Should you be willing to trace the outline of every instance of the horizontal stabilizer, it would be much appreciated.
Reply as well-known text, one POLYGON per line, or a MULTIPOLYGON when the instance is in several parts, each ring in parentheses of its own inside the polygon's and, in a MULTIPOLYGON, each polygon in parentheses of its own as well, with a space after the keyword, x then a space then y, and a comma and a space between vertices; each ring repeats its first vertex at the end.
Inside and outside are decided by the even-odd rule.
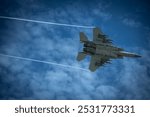
POLYGON ((88 41, 88 39, 86 35, 82 32, 80 32, 80 42, 83 43, 88 41))
POLYGON ((79 61, 83 60, 86 56, 86 54, 82 52, 79 52, 77 56, 77 60, 79 61))

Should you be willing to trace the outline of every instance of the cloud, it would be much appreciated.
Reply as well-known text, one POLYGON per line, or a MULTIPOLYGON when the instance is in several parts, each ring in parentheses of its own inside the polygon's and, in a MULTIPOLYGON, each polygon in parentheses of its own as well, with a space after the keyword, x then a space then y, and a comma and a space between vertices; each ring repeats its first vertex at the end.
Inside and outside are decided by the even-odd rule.
POLYGON ((125 18, 122 20, 123 24, 124 24, 131 27, 135 27, 136 28, 141 26, 141 23, 132 19, 128 18, 125 18))

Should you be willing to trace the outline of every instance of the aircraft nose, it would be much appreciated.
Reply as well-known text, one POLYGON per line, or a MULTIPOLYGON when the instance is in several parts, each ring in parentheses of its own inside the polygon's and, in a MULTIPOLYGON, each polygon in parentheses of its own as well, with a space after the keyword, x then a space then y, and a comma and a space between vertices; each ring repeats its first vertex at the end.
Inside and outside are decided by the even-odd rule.
POLYGON ((138 55, 134 55, 134 57, 143 57, 139 55, 138 55))

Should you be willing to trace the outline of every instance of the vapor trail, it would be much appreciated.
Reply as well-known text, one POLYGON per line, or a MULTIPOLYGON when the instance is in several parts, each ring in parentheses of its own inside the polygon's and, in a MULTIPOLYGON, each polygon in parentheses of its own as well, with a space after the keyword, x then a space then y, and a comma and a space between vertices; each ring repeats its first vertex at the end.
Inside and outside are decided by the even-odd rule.
POLYGON ((89 71, 89 70, 79 67, 67 65, 55 63, 55 62, 44 61, 35 59, 28 58, 16 56, 5 54, 0 53, 0 56, 12 58, 17 59, 29 61, 41 63, 53 65, 55 65, 67 68, 71 68, 85 71, 89 71))
POLYGON ((94 26, 88 26, 78 25, 66 24, 53 22, 49 22, 36 20, 26 19, 13 17, 1 16, 0 17, 2 19, 7 19, 12 20, 23 21, 28 22, 39 23, 44 24, 53 25, 64 26, 71 27, 84 28, 94 28, 94 26))

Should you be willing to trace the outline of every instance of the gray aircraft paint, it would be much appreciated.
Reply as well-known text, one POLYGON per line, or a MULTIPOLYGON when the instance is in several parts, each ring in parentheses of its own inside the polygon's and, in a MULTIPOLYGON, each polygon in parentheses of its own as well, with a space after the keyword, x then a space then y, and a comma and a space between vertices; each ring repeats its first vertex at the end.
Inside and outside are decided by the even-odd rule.
POLYGON ((140 56, 134 53, 127 52, 123 51, 124 49, 117 47, 113 45, 111 40, 107 38, 109 37, 105 35, 100 29, 96 27, 97 28, 93 28, 93 41, 89 41, 86 35, 82 32, 80 32, 80 42, 84 44, 83 47, 83 52, 79 52, 77 58, 78 62, 79 61, 83 60, 86 56, 86 55, 90 55, 91 57, 90 65, 89 68, 91 71, 95 71, 99 66, 102 66, 108 63, 110 63, 111 59, 114 59, 126 57, 140 57, 140 56))

